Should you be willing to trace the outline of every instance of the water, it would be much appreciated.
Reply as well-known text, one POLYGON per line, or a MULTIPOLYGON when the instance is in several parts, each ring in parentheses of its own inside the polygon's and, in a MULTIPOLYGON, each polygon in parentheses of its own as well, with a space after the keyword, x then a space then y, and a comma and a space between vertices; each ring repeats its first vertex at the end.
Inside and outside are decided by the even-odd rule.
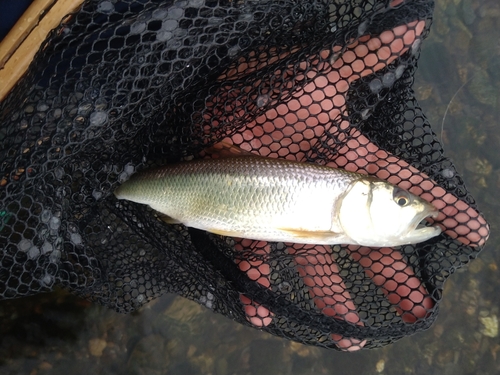
MULTIPOLYGON (((414 88, 426 114, 438 135, 442 137, 446 154, 453 160, 491 225, 491 237, 484 252, 467 268, 451 276, 446 285, 438 319, 429 330, 381 349, 348 354, 300 345, 235 323, 192 302, 171 295, 157 299, 132 315, 122 315, 81 300, 62 291, 18 300, 0 302, 0 374, 213 374, 217 375, 242 374, 278 375, 283 374, 412 374, 439 375, 495 374, 500 372, 500 342, 498 331, 500 276, 499 229, 500 225, 498 189, 500 185, 500 68, 500 7, 496 0, 437 0, 435 18, 431 35, 422 45, 422 54, 414 88)), ((53 216, 50 224, 57 225, 53 216)))

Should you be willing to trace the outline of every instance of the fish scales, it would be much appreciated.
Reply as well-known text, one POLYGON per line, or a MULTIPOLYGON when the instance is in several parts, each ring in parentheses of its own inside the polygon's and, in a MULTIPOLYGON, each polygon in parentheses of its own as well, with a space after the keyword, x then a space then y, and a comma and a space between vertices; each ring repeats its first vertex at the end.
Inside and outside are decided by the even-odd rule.
POLYGON ((285 228, 306 231, 326 231, 332 228, 332 207, 353 181, 359 179, 360 175, 315 164, 297 163, 279 159, 269 159, 256 156, 243 156, 224 159, 201 160, 183 163, 145 172, 133 177, 116 192, 117 196, 150 205, 154 209, 178 220, 186 225, 208 230, 219 228, 218 232, 237 232, 244 236, 252 236, 253 232, 258 232, 261 237, 274 236, 279 237, 274 228, 285 228))

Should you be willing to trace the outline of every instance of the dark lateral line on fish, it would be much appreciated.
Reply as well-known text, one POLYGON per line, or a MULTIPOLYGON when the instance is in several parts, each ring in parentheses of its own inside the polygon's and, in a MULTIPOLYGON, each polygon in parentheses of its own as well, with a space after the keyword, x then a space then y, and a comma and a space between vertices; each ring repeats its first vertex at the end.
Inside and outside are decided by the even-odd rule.
POLYGON ((381 339, 386 338, 402 337, 430 327, 432 323, 430 319, 418 324, 394 323, 390 327, 373 327, 361 326, 309 310, 305 311, 281 295, 275 293, 247 277, 246 273, 242 272, 232 260, 224 256, 204 231, 192 228, 188 228, 192 242, 200 253, 209 262, 223 275, 225 279, 230 280, 238 292, 246 296, 255 302, 267 308, 273 313, 287 318, 291 322, 290 315, 296 319, 292 321, 298 325, 305 325, 311 328, 327 334, 336 333, 352 338, 362 339, 373 338, 381 339))

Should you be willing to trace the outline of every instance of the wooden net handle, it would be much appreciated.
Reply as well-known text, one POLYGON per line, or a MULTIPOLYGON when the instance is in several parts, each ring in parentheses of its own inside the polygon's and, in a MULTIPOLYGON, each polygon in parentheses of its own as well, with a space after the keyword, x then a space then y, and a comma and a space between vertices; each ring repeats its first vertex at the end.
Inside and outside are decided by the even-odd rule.
POLYGON ((67 15, 74 12, 82 4, 84 0, 34 0, 32 3, 0 44, 0 101, 2 101, 21 77, 23 76, 40 46, 52 29, 56 28, 67 15))

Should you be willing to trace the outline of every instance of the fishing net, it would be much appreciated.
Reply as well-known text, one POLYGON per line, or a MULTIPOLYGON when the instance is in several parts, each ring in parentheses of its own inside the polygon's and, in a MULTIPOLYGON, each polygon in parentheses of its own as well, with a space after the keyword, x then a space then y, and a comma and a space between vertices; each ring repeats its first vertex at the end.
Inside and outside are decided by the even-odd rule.
POLYGON ((63 287, 78 295, 121 312, 130 312, 166 292, 179 294, 239 322, 302 343, 342 350, 379 347, 430 326, 436 317, 446 277, 478 255, 490 231, 452 163, 446 158, 414 96, 412 85, 421 43, 430 28, 433 5, 432 0, 324 0, 298 1, 188 0, 184 1, 106 0, 88 1, 47 38, 24 77, 1 104, 0 153, 0 296, 6 300, 63 287), (263 156, 323 164, 378 176, 422 196, 441 210, 436 222, 444 229, 441 235, 424 243, 393 248, 367 248, 356 246, 322 246, 270 243, 220 236, 164 222, 149 207, 114 198, 113 190, 138 170, 198 156, 202 150, 222 140, 263 156))

